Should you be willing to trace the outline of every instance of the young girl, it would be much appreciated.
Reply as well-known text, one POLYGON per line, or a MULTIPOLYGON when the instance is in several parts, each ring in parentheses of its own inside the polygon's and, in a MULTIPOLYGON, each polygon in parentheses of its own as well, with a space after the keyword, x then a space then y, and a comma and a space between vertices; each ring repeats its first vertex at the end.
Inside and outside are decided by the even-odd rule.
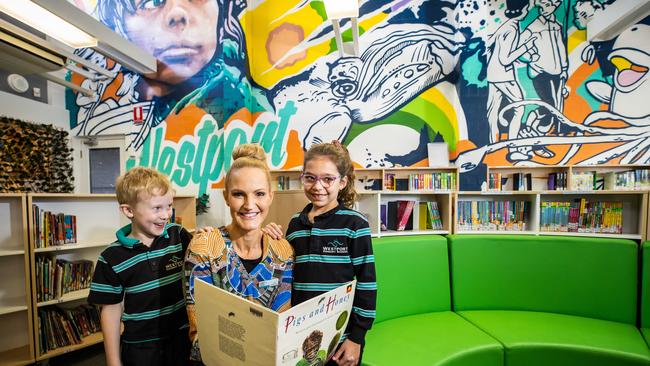
MULTIPOLYGON (((357 284, 352 314, 345 333, 346 338, 335 353, 332 359, 340 365, 350 366, 359 364, 366 331, 370 329, 375 317, 376 295, 375 269, 371 241, 371 232, 366 218, 361 214, 351 209, 357 195, 354 186, 354 168, 347 149, 337 141, 314 145, 305 153, 303 174, 301 176, 305 194, 310 202, 302 211, 291 219, 287 231, 287 239, 293 247, 296 255, 292 303, 296 305, 357 278, 357 284)), ((277 232, 277 228, 266 227, 269 232, 277 232)))
POLYGON ((201 361, 197 332, 193 292, 195 280, 199 279, 219 287, 279 312, 290 308, 293 259, 293 250, 285 239, 275 240, 262 233, 261 226, 268 213, 273 197, 270 180, 270 175, 263 149, 259 145, 245 144, 237 147, 233 153, 233 163, 225 179, 224 197, 232 218, 232 223, 217 230, 203 231, 196 235, 189 245, 185 258, 186 282, 186 298, 192 344, 191 359, 197 361, 201 361))

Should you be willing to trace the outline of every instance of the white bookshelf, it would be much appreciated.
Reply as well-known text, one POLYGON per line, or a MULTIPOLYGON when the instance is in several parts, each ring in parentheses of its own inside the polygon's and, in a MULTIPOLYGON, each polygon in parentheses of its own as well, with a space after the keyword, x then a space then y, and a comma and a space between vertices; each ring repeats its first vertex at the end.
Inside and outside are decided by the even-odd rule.
POLYGON ((503 192, 505 191, 489 192, 459 192, 455 195, 454 234, 502 234, 509 235, 513 234, 526 235, 533 235, 538 234, 539 226, 539 193, 531 191, 519 191, 503 192), (524 230, 498 230, 475 228, 469 230, 461 227, 459 223, 459 202, 463 201, 489 202, 492 201, 516 201, 529 202, 530 206, 530 210, 524 220, 526 226, 524 230))
POLYGON ((30 279, 27 233, 26 198, 24 194, 2 193, 0 197, 0 220, 4 223, 0 228, 0 278, 4 279, 0 283, 0 323, 3 329, 3 334, 0 338, 0 365, 25 365, 35 362, 32 332, 32 313, 29 293, 30 279))
POLYGON ((650 235, 648 213, 648 191, 635 190, 637 191, 519 191, 477 192, 458 192, 455 199, 454 234, 486 234, 568 236, 585 237, 614 238, 638 240, 645 240, 650 235), (593 232, 544 231, 541 225, 541 203, 546 202, 569 202, 579 200, 583 197, 588 202, 622 202, 623 234, 593 232), (529 215, 525 231, 463 230, 458 225, 458 201, 502 201, 505 200, 512 201, 525 200, 531 202, 531 211, 529 215))

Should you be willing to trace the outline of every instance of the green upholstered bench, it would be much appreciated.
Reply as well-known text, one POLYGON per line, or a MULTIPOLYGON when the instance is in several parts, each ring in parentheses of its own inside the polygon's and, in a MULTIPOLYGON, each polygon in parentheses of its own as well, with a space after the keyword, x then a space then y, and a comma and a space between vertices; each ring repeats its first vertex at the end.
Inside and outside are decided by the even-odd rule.
POLYGON ((443 236, 426 236, 390 237, 373 240, 373 245, 377 276, 378 297, 376 322, 366 336, 366 345, 362 361, 364 365, 391 365, 503 366, 503 348, 499 343, 451 310, 447 241, 443 236))
POLYGON ((647 241, 642 244, 641 250, 642 260, 641 279, 642 283, 641 290, 641 306, 640 319, 641 331, 649 347, 650 347, 650 241, 647 241))
POLYGON ((650 365, 650 352, 636 324, 638 250, 636 242, 617 239, 501 235, 457 235, 449 237, 453 308, 455 312, 498 340, 505 348, 505 364, 509 366, 570 366, 579 365, 602 366, 650 365))

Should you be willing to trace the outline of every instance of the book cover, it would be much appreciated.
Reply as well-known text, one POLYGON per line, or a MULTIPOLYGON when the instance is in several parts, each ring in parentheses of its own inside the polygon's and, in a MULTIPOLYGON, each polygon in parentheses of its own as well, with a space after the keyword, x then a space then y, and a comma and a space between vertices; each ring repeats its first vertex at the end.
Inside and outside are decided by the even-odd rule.
POLYGON ((199 280, 195 284, 197 326, 203 362, 208 366, 227 365, 268 365, 285 366, 324 365, 333 354, 342 337, 351 314, 356 284, 356 280, 293 307, 281 313, 276 312, 207 283, 199 280))
POLYGON ((398 224, 398 202, 396 201, 390 201, 388 202, 387 203, 387 220, 386 225, 388 230, 397 230, 398 224))
POLYGON ((412 214, 413 208, 415 204, 415 201, 408 200, 410 201, 399 201, 398 214, 398 224, 397 231, 409 230, 413 230, 413 221, 412 214))

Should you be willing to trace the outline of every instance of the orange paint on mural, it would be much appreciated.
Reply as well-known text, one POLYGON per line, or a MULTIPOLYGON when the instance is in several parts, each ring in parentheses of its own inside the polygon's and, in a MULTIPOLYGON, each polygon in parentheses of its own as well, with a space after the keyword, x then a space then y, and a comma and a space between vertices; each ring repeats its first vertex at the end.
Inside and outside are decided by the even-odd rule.
POLYGON ((591 108, 585 99, 577 93, 578 88, 585 83, 586 80, 595 72, 599 69, 598 63, 594 61, 594 64, 583 63, 569 78, 567 82, 567 86, 571 91, 564 104, 565 106, 563 111, 566 117, 575 122, 580 123, 585 119, 588 114, 592 112, 591 108))
POLYGON ((287 159, 282 169, 289 169, 297 167, 302 166, 304 157, 304 152, 301 145, 298 137, 298 133, 294 130, 290 130, 289 134, 286 147, 287 159))
POLYGON ((112 98, 117 101, 120 97, 117 96, 117 92, 123 81, 123 75, 122 73, 118 73, 116 77, 107 87, 105 91, 102 96, 102 100, 106 100, 107 99, 112 98))
POLYGON ((449 159, 452 160, 456 159, 462 152, 468 151, 476 148, 476 145, 472 142, 468 140, 459 140, 457 143, 455 151, 450 151, 449 154, 449 159))
POLYGON ((232 122, 236 120, 240 120, 246 123, 251 126, 253 126, 254 122, 257 118, 262 112, 257 112, 253 114, 246 108, 242 108, 230 116, 230 118, 225 122, 224 127, 226 127, 232 122))
POLYGON ((205 111, 193 104, 189 104, 177 114, 171 114, 166 118, 165 122, 167 126, 165 137, 166 140, 172 141, 178 143, 183 136, 190 135, 190 136, 194 135, 194 131, 196 126, 201 120, 206 113, 205 111))

